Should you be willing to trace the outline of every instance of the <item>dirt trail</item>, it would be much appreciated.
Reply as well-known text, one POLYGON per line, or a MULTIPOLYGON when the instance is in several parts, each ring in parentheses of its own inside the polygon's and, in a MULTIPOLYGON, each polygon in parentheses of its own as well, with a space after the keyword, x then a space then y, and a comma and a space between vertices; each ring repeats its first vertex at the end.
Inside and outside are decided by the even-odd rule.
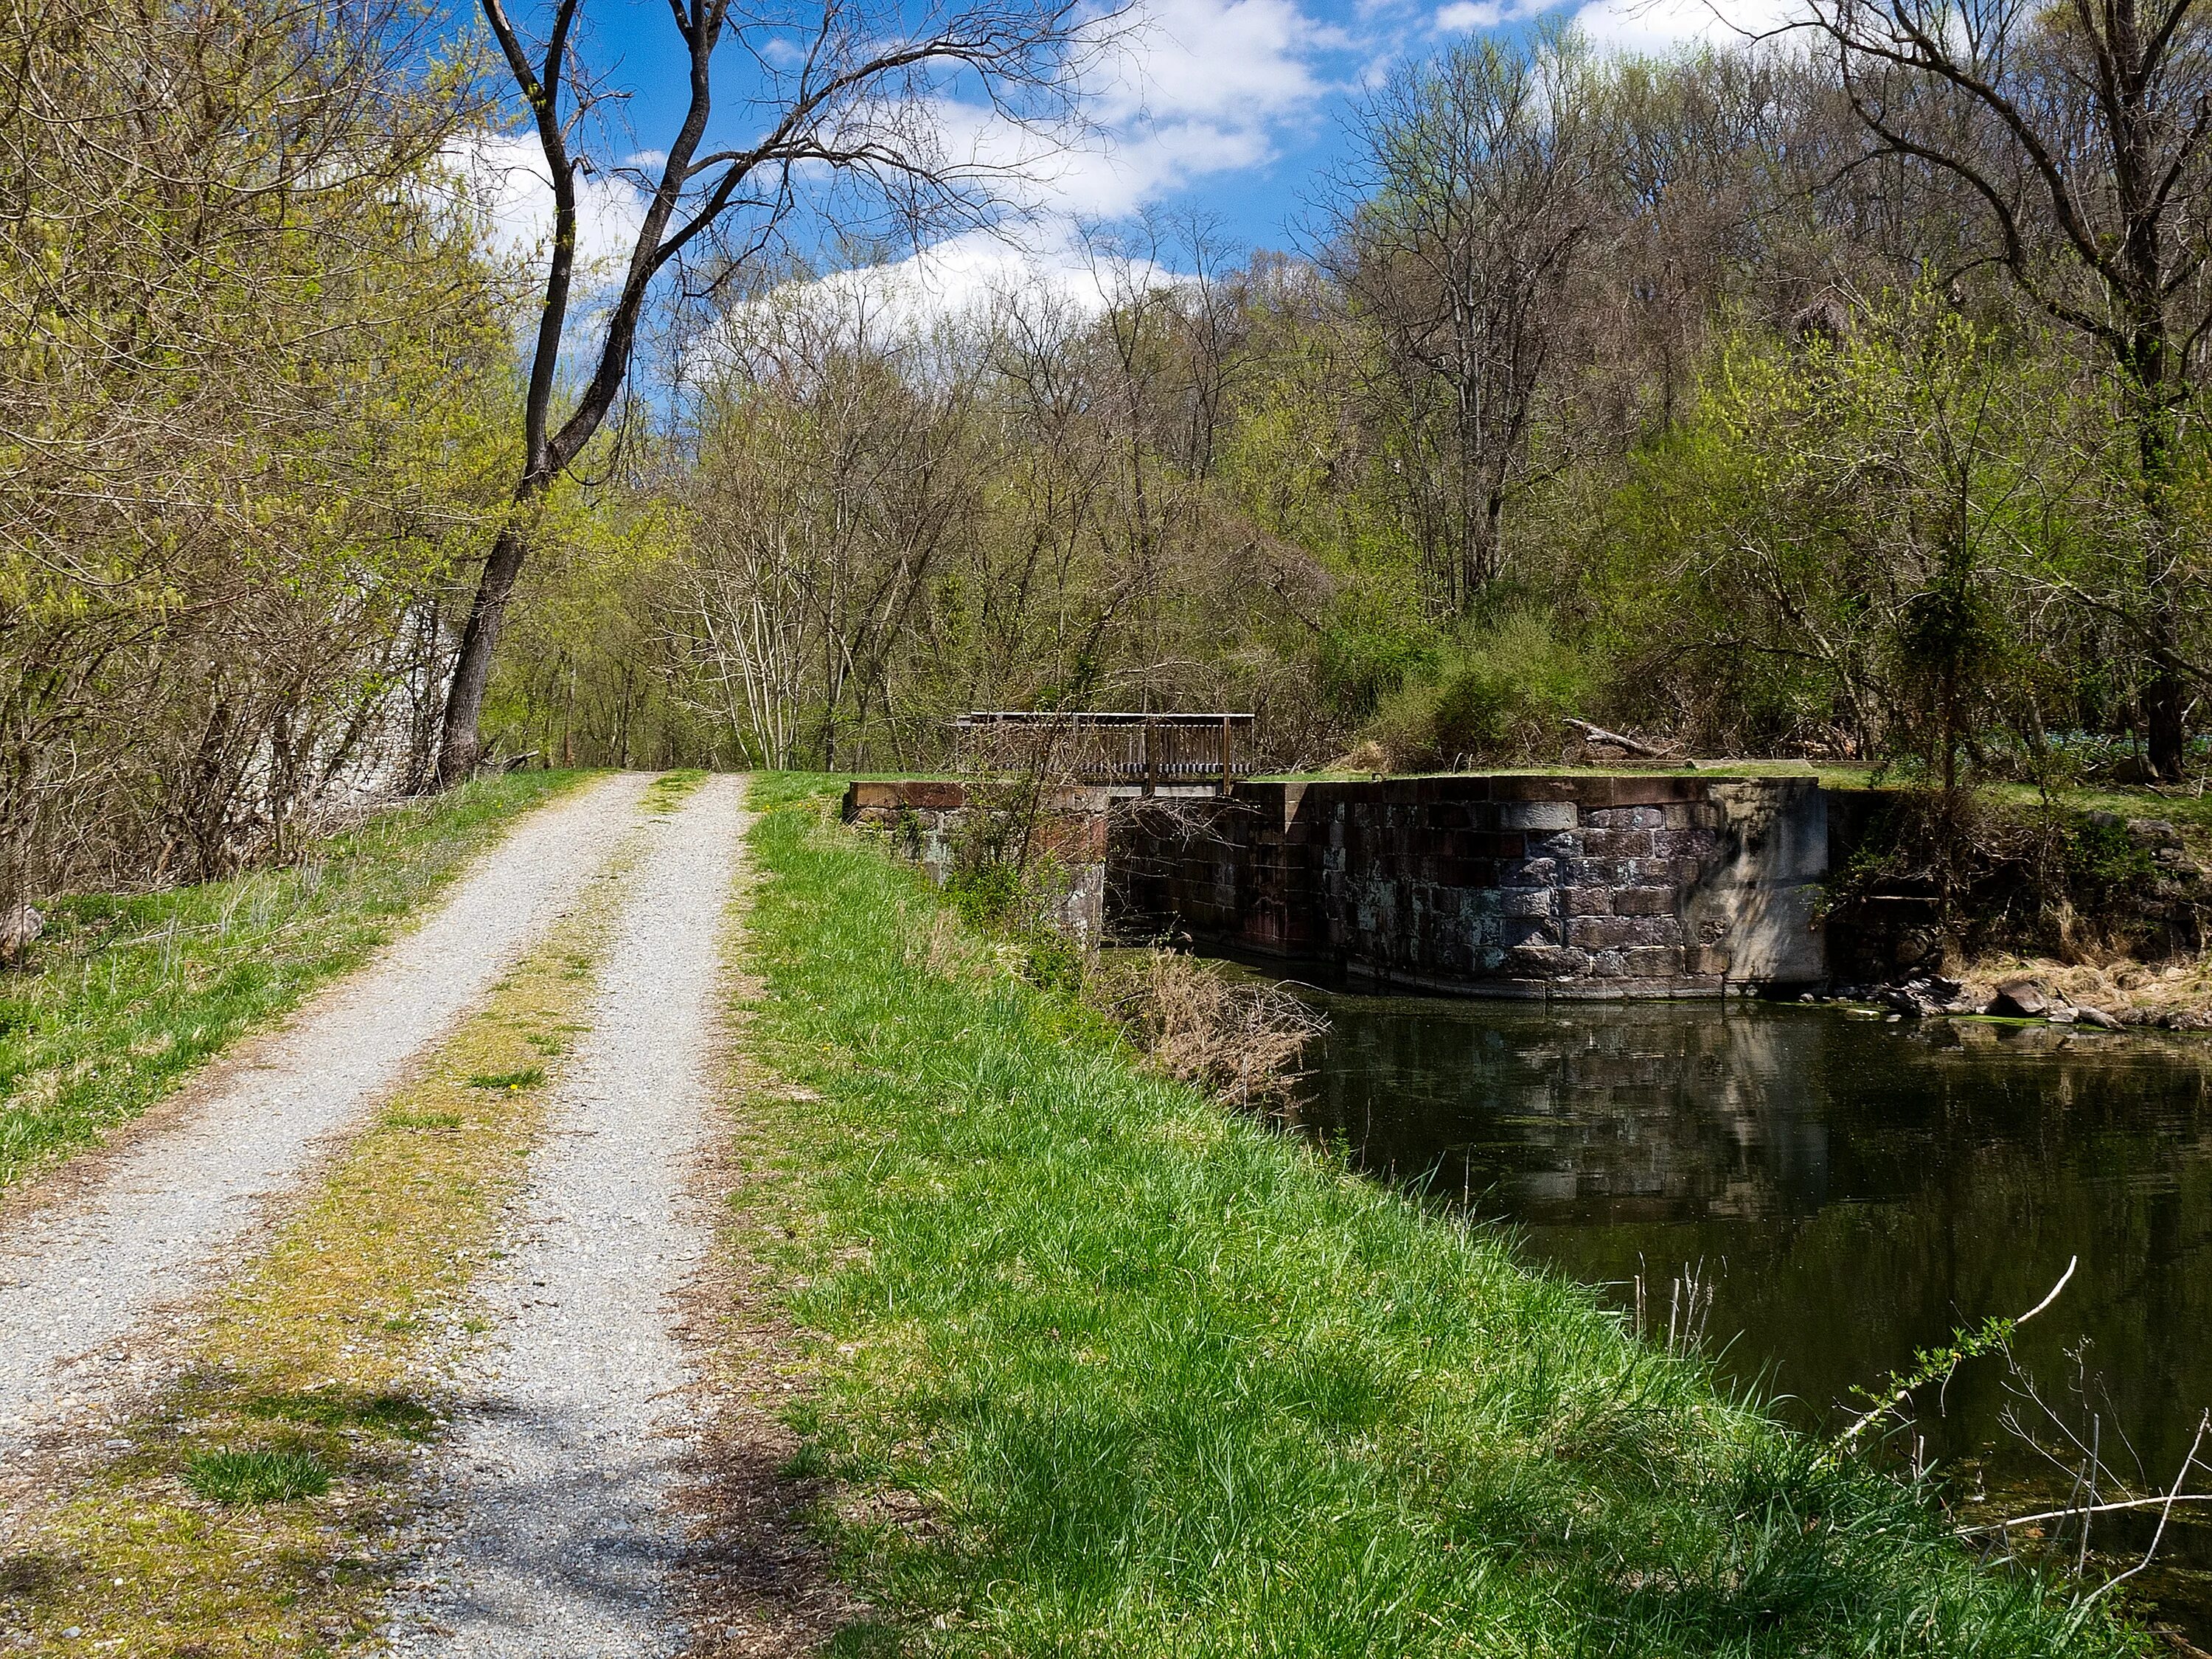
POLYGON ((687 1644, 672 1578, 686 1528, 676 1501, 696 1414, 685 1401, 697 1377, 678 1338, 678 1294, 711 1244, 712 1222, 690 1191, 690 1175, 710 1144, 718 935, 741 848, 743 780, 711 778, 681 807, 640 868, 616 932, 586 1036, 555 1091, 549 1127, 497 1271, 475 1294, 497 1334, 471 1364, 457 1443, 431 1500, 439 1514, 423 1573, 395 1606, 387 1636, 396 1650, 463 1656, 653 1656, 678 1652, 687 1644))
POLYGON ((639 817, 646 776, 627 774, 593 784, 527 815, 426 921, 276 1031, 249 1042, 173 1110, 171 1121, 123 1148, 80 1192, 0 1221, 0 1461, 48 1425, 143 1381, 155 1363, 134 1338, 151 1311, 205 1288, 277 1194, 296 1184, 328 1146, 401 1080, 410 1060, 455 1020, 575 897, 639 817))

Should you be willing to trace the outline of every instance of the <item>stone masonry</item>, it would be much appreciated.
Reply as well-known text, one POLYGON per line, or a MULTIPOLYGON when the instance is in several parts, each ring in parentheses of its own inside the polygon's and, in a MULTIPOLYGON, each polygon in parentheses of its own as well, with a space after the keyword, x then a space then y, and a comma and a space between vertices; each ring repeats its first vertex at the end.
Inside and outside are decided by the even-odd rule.
POLYGON ((1780 985, 1817 982, 1826 975, 1814 899, 1826 868, 1825 798, 1811 778, 1741 779, 1705 775, 1480 775, 1348 782, 1241 784, 1226 798, 1133 813, 1115 828, 1109 859, 1109 920, 1127 932, 1175 932, 1262 954, 1329 962, 1353 975, 1414 988, 1507 996, 1601 997, 1717 994, 1732 984, 1780 985))

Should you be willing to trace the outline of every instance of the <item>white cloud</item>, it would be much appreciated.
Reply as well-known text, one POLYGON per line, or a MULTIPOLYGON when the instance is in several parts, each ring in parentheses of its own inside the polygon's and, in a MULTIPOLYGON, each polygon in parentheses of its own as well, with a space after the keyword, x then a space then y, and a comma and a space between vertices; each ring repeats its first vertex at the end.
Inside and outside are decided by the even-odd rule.
POLYGON ((1432 21, 1432 27, 1437 33, 1451 33, 1488 30, 1499 27, 1505 20, 1507 14, 1502 6, 1489 0, 1457 0, 1438 9, 1432 21))
POLYGON ((867 270, 838 273, 818 284, 839 292, 865 293, 882 308, 909 324, 933 316, 974 312, 1001 296, 1020 295, 1083 313, 1097 314, 1118 295, 1178 280, 1175 273, 1151 260, 1088 246, 1073 222, 1063 218, 1030 227, 1030 234, 1019 243, 983 230, 944 240, 908 258, 867 270))
POLYGON ((1317 18, 1297 0, 1144 0, 1114 49, 1091 71, 1085 100, 1094 129, 1079 137, 1047 138, 1018 130, 978 106, 947 101, 937 106, 938 127, 950 154, 1025 175, 1008 191, 1022 206, 1053 224, 1064 216, 1125 217, 1206 178, 1262 166, 1273 158, 1283 130, 1316 117, 1332 89, 1320 61, 1351 44, 1338 29, 1317 18))
POLYGON ((1799 0, 1590 0, 1574 14, 1575 25, 1598 47, 1656 54, 1692 42, 1723 46, 1740 44, 1749 36, 1769 32, 1804 13, 1799 0))
MULTIPOLYGON (((459 138, 447 147, 444 160, 464 180, 485 222, 487 240, 495 254, 528 259, 542 252, 551 234, 554 208, 550 176, 534 137, 479 131, 459 138)), ((644 216, 645 198, 630 179, 597 170, 577 179, 577 249, 580 274, 588 282, 617 275, 628 258, 644 216)), ((631 157, 626 165, 650 166, 661 159, 654 153, 631 157)))

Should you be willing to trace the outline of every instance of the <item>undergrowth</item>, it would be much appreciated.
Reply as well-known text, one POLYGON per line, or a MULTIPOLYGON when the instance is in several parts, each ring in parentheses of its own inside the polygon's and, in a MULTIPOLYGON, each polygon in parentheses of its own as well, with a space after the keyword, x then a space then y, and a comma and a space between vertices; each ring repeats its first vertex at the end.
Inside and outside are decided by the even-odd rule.
POLYGON ((52 901, 47 930, 22 969, 0 971, 0 1189, 142 1114, 184 1076, 248 1030, 289 1011, 331 978, 358 964, 523 811, 576 781, 577 773, 520 772, 475 781, 428 802, 403 806, 308 848, 300 861, 202 885, 137 895, 82 894, 52 901))
POLYGON ((758 792, 749 964, 766 985, 747 1027, 758 1057, 801 1089, 749 1100, 780 1155, 793 1313, 822 1340, 819 1389, 794 1415, 805 1440, 798 1466, 840 1492, 821 1522, 885 1623, 846 1638, 853 1651, 1099 1655, 2097 1655, 2140 1651, 2135 1637, 2022 1572, 1982 1569, 1948 1535, 1923 1492, 1907 1488, 1722 1395, 1705 1362, 1641 1345, 1583 1288, 1522 1265, 1503 1234, 1433 1215, 1176 1082, 1144 1072, 1103 1018, 940 936, 944 910, 911 875, 824 821, 805 789, 771 781, 758 792))

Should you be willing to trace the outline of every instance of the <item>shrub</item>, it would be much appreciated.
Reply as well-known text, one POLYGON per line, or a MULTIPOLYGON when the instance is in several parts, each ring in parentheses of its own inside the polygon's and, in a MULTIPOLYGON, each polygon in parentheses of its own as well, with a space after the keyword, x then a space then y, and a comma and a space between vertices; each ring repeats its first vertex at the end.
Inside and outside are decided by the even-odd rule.
POLYGON ((1514 610, 1472 631, 1438 659, 1434 673, 1409 682, 1385 700, 1370 733, 1400 766, 1527 759, 1557 752, 1562 717, 1583 711, 1599 691, 1599 670, 1589 656, 1556 635, 1547 618, 1530 610, 1514 610))
POLYGON ((1164 948, 1128 952, 1101 967, 1086 988, 1087 1000, 1121 1024, 1158 1070, 1241 1106, 1277 1106, 1285 1102, 1304 1074, 1297 1065, 1308 1042, 1328 1028, 1325 1019, 1290 994, 1273 985, 1236 981, 1188 956, 1164 948))

